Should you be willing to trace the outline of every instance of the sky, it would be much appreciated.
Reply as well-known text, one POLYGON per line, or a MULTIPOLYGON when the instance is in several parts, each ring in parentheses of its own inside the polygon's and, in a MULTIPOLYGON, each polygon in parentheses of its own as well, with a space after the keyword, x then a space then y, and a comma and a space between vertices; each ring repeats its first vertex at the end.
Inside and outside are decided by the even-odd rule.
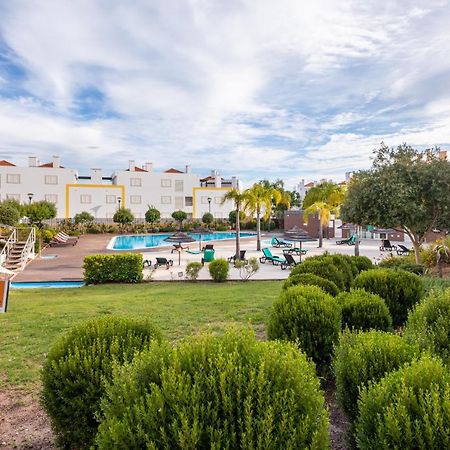
POLYGON ((37 156, 43 163, 60 154, 64 166, 77 168, 84 175, 92 167, 102 167, 106 172, 127 168, 130 158, 139 166, 152 161, 157 171, 190 164, 196 174, 207 175, 212 168, 226 176, 237 175, 246 185, 263 178, 283 178, 289 188, 302 179, 344 179, 345 172, 369 167, 372 152, 382 141, 391 147, 405 142, 420 149, 436 146, 450 150, 450 0, 316 0, 312 3, 299 0, 128 0, 4 0, 0 2, 0 158, 26 165, 28 156, 37 156))

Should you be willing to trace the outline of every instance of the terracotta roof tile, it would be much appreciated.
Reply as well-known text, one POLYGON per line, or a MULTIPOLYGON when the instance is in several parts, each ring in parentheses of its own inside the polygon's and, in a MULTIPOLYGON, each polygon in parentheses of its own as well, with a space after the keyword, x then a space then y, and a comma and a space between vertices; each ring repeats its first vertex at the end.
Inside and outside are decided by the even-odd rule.
POLYGON ((8 161, 4 160, 0 160, 0 166, 15 166, 15 164, 11 163, 8 161))
MULTIPOLYGON (((134 171, 139 172, 148 172, 148 171, 140 167, 136 166, 134 167, 134 171)), ((129 171, 129 169, 126 169, 126 171, 129 171)))
POLYGON ((314 187, 314 182, 310 182, 306 184, 305 187, 314 187))
MULTIPOLYGON (((42 164, 37 167, 44 168, 54 168, 54 166, 53 162, 49 162, 49 163, 42 164)), ((63 166, 59 166, 58 168, 64 168, 63 166)))
POLYGON ((174 168, 171 168, 167 170, 163 173, 179 173, 177 174, 185 173, 179 170, 174 168))

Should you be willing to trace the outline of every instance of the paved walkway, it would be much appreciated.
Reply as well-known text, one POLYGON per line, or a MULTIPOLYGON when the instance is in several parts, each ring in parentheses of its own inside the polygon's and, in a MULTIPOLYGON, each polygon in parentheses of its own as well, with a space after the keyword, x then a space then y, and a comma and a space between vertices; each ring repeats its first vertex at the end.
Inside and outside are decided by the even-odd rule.
MULTIPOLYGON (((113 236, 109 234, 83 235, 75 246, 53 247, 47 247, 39 257, 29 263, 26 268, 15 277, 14 281, 24 282, 39 281, 68 281, 83 280, 83 261, 85 256, 92 254, 111 254, 119 252, 109 250, 105 248, 113 236)), ((187 264, 192 261, 200 261, 202 255, 193 255, 183 251, 180 255, 181 264, 178 266, 178 252, 171 253, 170 247, 147 250, 143 253, 144 259, 149 259, 154 262, 156 256, 162 256, 174 260, 174 265, 168 270, 161 268, 154 270, 144 269, 144 277, 164 281, 176 280, 184 277, 184 272, 187 264)), ((337 246, 334 240, 325 240, 323 249, 317 249, 317 242, 306 243, 302 246, 308 250, 307 256, 320 254, 327 250, 331 253, 354 254, 354 248, 346 245, 337 246)), ((268 280, 288 278, 290 270, 281 270, 279 266, 267 263, 260 265, 260 269, 252 279, 268 280)), ((360 254, 366 256, 375 261, 388 254, 379 252, 379 241, 366 240, 361 242, 360 254)), ((217 258, 223 257, 227 258, 234 254, 235 246, 234 240, 213 242, 217 258)), ((256 252, 256 238, 243 238, 241 242, 241 249, 246 250, 246 257, 261 256, 261 252, 256 252)), ((210 279, 207 264, 200 272, 199 279, 210 279)), ((237 269, 230 267, 230 279, 239 280, 240 276, 237 269)), ((282 255, 282 249, 270 248, 274 255, 282 255)), ((198 243, 193 243, 188 245, 192 249, 198 249, 198 243)), ((263 235, 262 240, 269 240, 271 235, 263 235)))

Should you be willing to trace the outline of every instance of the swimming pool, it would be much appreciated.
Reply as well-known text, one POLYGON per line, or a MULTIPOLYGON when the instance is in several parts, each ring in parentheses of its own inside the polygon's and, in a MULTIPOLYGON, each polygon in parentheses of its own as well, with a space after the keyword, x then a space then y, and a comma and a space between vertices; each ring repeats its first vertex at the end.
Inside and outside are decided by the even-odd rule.
MULTIPOLYGON (((127 250, 142 249, 166 246, 170 246, 173 244, 163 241, 172 234, 148 234, 146 235, 123 235, 114 237, 108 244, 107 248, 111 250, 127 250)), ((233 232, 217 232, 205 235, 201 235, 193 233, 188 234, 197 241, 199 241, 201 237, 202 242, 209 241, 213 241, 231 239, 235 239, 237 233, 233 232)), ((256 236, 256 233, 246 232, 240 232, 240 238, 247 238, 256 236)))
POLYGON ((41 282, 11 282, 11 289, 30 289, 51 288, 78 288, 84 286, 84 281, 45 281, 41 282))

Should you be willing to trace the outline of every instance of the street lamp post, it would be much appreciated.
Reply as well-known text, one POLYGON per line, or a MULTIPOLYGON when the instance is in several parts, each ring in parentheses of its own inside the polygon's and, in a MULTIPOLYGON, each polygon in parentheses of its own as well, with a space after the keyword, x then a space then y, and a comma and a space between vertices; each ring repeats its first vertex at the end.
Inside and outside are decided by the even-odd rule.
POLYGON ((121 205, 122 197, 121 199, 120 195, 117 199, 118 199, 118 208, 120 211, 121 205))
POLYGON ((211 213, 211 204, 212 198, 208 197, 207 199, 209 207, 209 213, 211 213))
POLYGON ((33 196, 34 196, 34 194, 30 192, 31 193, 28 193, 29 204, 31 204, 33 196))

